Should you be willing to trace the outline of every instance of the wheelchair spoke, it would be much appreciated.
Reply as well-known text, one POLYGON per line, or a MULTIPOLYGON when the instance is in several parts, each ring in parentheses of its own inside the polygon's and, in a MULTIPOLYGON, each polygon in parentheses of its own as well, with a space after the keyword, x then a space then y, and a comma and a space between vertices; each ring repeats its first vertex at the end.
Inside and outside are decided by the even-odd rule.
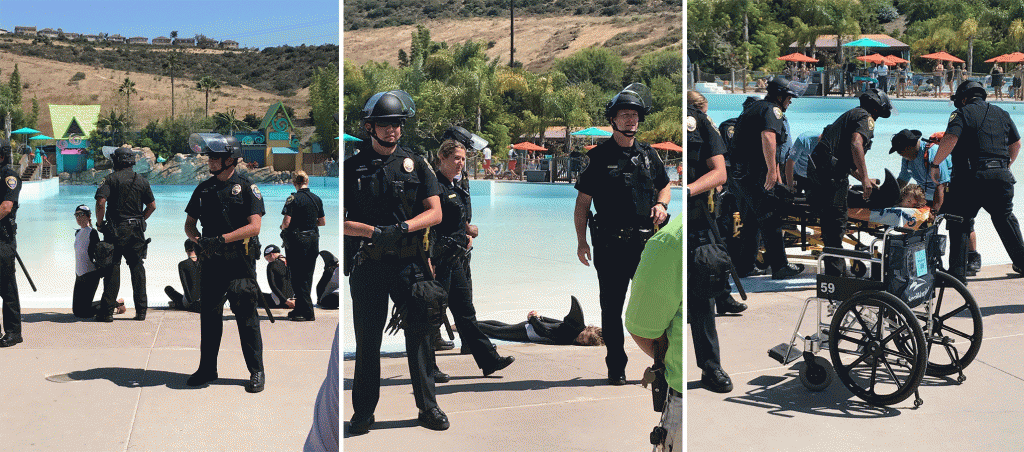
POLYGON ((887 372, 892 379, 896 382, 898 388, 904 387, 904 382, 900 381, 899 377, 896 376, 895 372, 892 368, 888 361, 883 358, 882 361, 885 367, 887 372))
POLYGON ((943 325, 942 331, 946 331, 954 334, 968 340, 973 340, 976 338, 973 336, 946 325, 943 325))
POLYGON ((872 336, 871 328, 865 321, 862 317, 859 311, 855 309, 851 310, 851 312, 854 316, 856 320, 860 323, 862 327, 862 331, 867 335, 868 339, 874 339, 872 336))
MULTIPOLYGON (((943 321, 947 320, 968 309, 968 305, 965 303, 958 308, 944 315, 937 316, 939 319, 943 321)), ((935 311, 936 313, 940 312, 938 306, 937 306, 935 311)))

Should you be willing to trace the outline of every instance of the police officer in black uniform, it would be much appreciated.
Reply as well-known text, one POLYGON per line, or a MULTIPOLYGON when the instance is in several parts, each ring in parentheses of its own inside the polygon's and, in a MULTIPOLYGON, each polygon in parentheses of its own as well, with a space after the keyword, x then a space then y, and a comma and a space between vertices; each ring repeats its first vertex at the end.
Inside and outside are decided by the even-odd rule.
MULTIPOLYGON (((824 246, 842 248, 842 237, 848 213, 847 204, 850 174, 863 183, 863 199, 868 199, 876 185, 868 174, 864 155, 871 148, 876 119, 890 117, 893 107, 886 93, 873 88, 859 96, 860 105, 844 113, 834 122, 824 128, 818 143, 812 151, 809 159, 807 172, 809 181, 808 202, 819 214, 824 246)), ((841 276, 845 269, 845 262, 839 258, 826 258, 826 274, 841 276)))
POLYGON ((295 308, 287 316, 294 321, 311 321, 315 319, 311 294, 313 276, 316 260, 319 254, 319 226, 325 226, 325 217, 322 200, 308 189, 309 178, 304 171, 296 171, 293 177, 293 183, 297 191, 288 197, 282 211, 284 218, 281 225, 283 244, 288 257, 288 267, 292 277, 292 285, 295 292, 295 308))
POLYGON ((185 231, 189 239, 195 242, 202 266, 201 283, 201 357, 198 370, 187 379, 188 386, 200 386, 218 378, 217 361, 223 330, 223 307, 225 295, 235 317, 239 332, 242 353, 251 377, 245 386, 247 392, 254 393, 262 391, 265 385, 262 340, 257 309, 261 294, 256 278, 255 263, 261 252, 258 236, 265 211, 261 192, 250 179, 236 171, 236 166, 241 157, 241 149, 237 139, 232 136, 225 137, 219 134, 195 133, 189 137, 189 148, 208 155, 211 177, 197 186, 185 209, 186 214, 185 231), (202 223, 202 234, 197 227, 197 223, 202 223))
POLYGON ((1013 264, 1013 271, 1024 275, 1024 243, 1018 221, 1013 212, 1014 178, 1010 169, 1020 150, 1020 135, 1011 117, 1001 108, 985 101, 987 93, 982 85, 975 81, 962 82, 951 97, 957 110, 951 114, 945 133, 934 160, 930 164, 933 179, 938 179, 938 164, 952 153, 953 171, 941 212, 963 217, 963 222, 947 222, 951 241, 950 270, 953 275, 965 283, 966 247, 965 236, 970 232, 979 209, 983 208, 990 214, 993 224, 1013 264))
POLYGON ((609 384, 622 385, 626 383, 625 369, 627 358, 624 349, 622 314, 627 287, 635 272, 646 241, 668 217, 667 207, 671 197, 668 175, 658 155, 650 145, 634 140, 638 127, 652 107, 650 92, 644 84, 634 83, 625 88, 606 104, 605 116, 612 126, 614 136, 587 152, 589 164, 580 175, 575 187, 578 191, 574 212, 574 224, 578 241, 578 259, 588 267, 592 252, 586 240, 586 230, 589 222, 594 249, 593 259, 599 282, 603 338, 607 348, 606 362, 609 384), (590 208, 592 201, 598 213, 590 219, 590 208))
POLYGON ((804 268, 802 264, 790 264, 787 258, 781 228, 780 199, 777 195, 782 181, 777 162, 777 150, 787 141, 784 112, 798 94, 783 78, 776 78, 768 82, 766 97, 746 107, 737 121, 733 138, 728 152, 739 200, 742 223, 740 254, 735 256, 736 266, 741 275, 749 274, 755 267, 754 263, 758 249, 757 238, 760 231, 765 247, 765 259, 772 269, 772 279, 786 279, 800 274, 804 268))
POLYGON ((442 212, 442 221, 432 229, 434 237, 431 255, 437 279, 449 294, 448 305, 452 313, 465 349, 469 350, 485 376, 489 375, 510 365, 515 359, 511 356, 501 357, 491 342, 478 326, 472 299, 472 279, 468 256, 473 240, 469 233, 471 200, 468 186, 454 180, 456 175, 461 175, 464 167, 467 149, 472 149, 475 136, 482 149, 486 142, 459 126, 454 126, 445 133, 434 164, 435 174, 441 189, 440 197, 442 212))
POLYGON ((8 141, 0 139, 0 176, 3 180, 0 190, 0 297, 3 303, 3 335, 0 339, 0 347, 10 347, 22 342, 21 328, 20 301, 15 277, 16 241, 16 215, 19 205, 19 197, 22 184, 19 175, 9 167, 12 160, 12 147, 8 141))
POLYGON ((702 276, 695 276, 694 272, 711 268, 703 262, 695 262, 695 252, 698 247, 716 244, 708 209, 708 200, 716 188, 726 182, 726 176, 724 155, 725 147, 722 138, 706 116, 706 100, 703 109, 690 100, 702 95, 691 90, 688 94, 688 105, 686 122, 687 132, 687 191, 688 277, 692 280, 696 278, 704 281, 688 284, 687 309, 697 363, 702 370, 701 382, 707 389, 722 393, 733 390, 732 381, 722 368, 713 307, 719 286, 703 279, 720 278, 728 277, 719 272, 712 271, 702 276))
POLYGON ((352 388, 353 412, 349 429, 350 434, 364 434, 374 422, 374 412, 379 399, 380 375, 380 353, 383 331, 388 318, 388 297, 394 299, 396 312, 404 311, 405 342, 414 397, 419 412, 418 421, 430 429, 445 430, 450 426, 447 415, 437 406, 433 374, 434 357, 430 342, 431 330, 438 327, 430 321, 430 307, 424 297, 414 296, 414 289, 432 278, 427 262, 424 234, 425 229, 441 222, 440 189, 433 171, 422 157, 398 145, 404 121, 415 114, 415 104, 405 91, 395 90, 376 94, 367 101, 362 112, 364 130, 370 138, 361 143, 360 152, 344 162, 344 221, 346 274, 350 274, 350 285, 356 342, 356 360, 352 388))
POLYGON ((120 264, 122 255, 130 271, 136 313, 134 320, 145 320, 147 307, 146 276, 143 261, 146 257, 149 241, 145 237, 146 221, 156 209, 155 199, 147 178, 134 172, 135 157, 131 149, 122 147, 115 150, 113 154, 114 171, 104 179, 95 194, 98 230, 104 234, 104 241, 113 244, 113 264, 105 270, 103 291, 100 303, 100 310, 96 317, 96 321, 113 322, 112 316, 120 286, 120 264))

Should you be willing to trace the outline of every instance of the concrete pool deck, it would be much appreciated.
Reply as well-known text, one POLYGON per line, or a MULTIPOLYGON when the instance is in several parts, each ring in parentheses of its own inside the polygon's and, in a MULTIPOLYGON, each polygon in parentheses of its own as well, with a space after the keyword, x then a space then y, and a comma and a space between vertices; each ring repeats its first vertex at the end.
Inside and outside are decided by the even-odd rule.
MULTIPOLYGON (((824 392, 810 393, 796 378, 803 359, 783 366, 766 355, 768 349, 789 339, 804 299, 814 295, 813 284, 780 292, 749 293, 748 310, 737 316, 719 316, 717 322, 723 365, 736 387, 730 394, 717 394, 699 387, 700 369, 696 367, 689 332, 687 353, 688 451, 759 451, 770 450, 805 451, 838 450, 879 451, 907 450, 956 451, 1019 450, 1024 440, 1024 406, 1020 403, 1024 393, 1024 306, 1018 294, 1024 292, 1024 279, 1013 275, 1009 265, 985 266, 976 277, 970 277, 968 287, 979 305, 983 318, 983 342, 977 358, 964 370, 967 380, 958 385, 954 377, 925 377, 919 389, 924 405, 914 409, 913 397, 888 408, 871 407, 852 395, 837 378, 824 392)), ((828 357, 827 351, 818 355, 828 357)))
MULTIPOLYGON (((248 394, 243 387, 249 376, 243 361, 233 315, 227 308, 218 368, 220 379, 206 386, 191 388, 184 384, 199 362, 199 314, 150 308, 146 322, 133 321, 134 309, 115 317, 113 324, 76 319, 68 309, 22 309, 24 343, 0 350, 4 383, 0 389, 4 407, 0 412, 0 451, 76 451, 301 450, 313 418, 313 404, 326 373, 331 344, 338 321, 338 311, 316 309, 316 322, 261 321, 267 389, 257 394, 248 394)), ((275 317, 284 318, 286 310, 275 310, 275 317)))

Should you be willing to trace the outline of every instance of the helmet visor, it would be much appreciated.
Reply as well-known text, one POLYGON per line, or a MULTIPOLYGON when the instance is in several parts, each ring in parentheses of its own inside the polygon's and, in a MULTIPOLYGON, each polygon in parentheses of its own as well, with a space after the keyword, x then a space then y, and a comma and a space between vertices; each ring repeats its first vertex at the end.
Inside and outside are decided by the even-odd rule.
POLYGON ((648 112, 653 106, 653 98, 650 89, 641 83, 632 83, 623 89, 619 94, 629 94, 639 99, 643 108, 648 112))

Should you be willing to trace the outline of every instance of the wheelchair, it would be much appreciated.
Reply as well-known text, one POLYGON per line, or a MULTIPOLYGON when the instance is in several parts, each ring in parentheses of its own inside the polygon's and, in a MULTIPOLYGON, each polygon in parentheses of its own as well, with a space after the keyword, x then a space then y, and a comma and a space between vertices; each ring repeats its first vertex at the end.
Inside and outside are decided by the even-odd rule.
MULTIPOLYGON (((888 406, 904 401, 913 393, 915 408, 923 404, 918 388, 924 376, 946 376, 957 374, 956 382, 966 381, 963 371, 977 356, 983 337, 981 312, 975 300, 963 283, 942 269, 941 260, 946 248, 946 236, 937 233, 944 216, 940 215, 931 226, 915 230, 891 227, 866 250, 824 248, 817 261, 816 297, 806 299, 790 341, 773 347, 767 354, 784 365, 803 357, 806 364, 799 371, 799 380, 809 391, 822 391, 830 385, 834 374, 857 397, 874 406, 888 406), (826 258, 849 259, 862 264, 862 276, 835 276, 823 274, 823 263, 826 258), (812 302, 816 302, 817 321, 812 332, 804 336, 800 330, 812 302), (831 361, 815 355, 827 346, 831 361), (802 340, 802 354, 797 348, 798 337, 802 340)), ((948 215, 950 222, 960 220, 948 215)))

